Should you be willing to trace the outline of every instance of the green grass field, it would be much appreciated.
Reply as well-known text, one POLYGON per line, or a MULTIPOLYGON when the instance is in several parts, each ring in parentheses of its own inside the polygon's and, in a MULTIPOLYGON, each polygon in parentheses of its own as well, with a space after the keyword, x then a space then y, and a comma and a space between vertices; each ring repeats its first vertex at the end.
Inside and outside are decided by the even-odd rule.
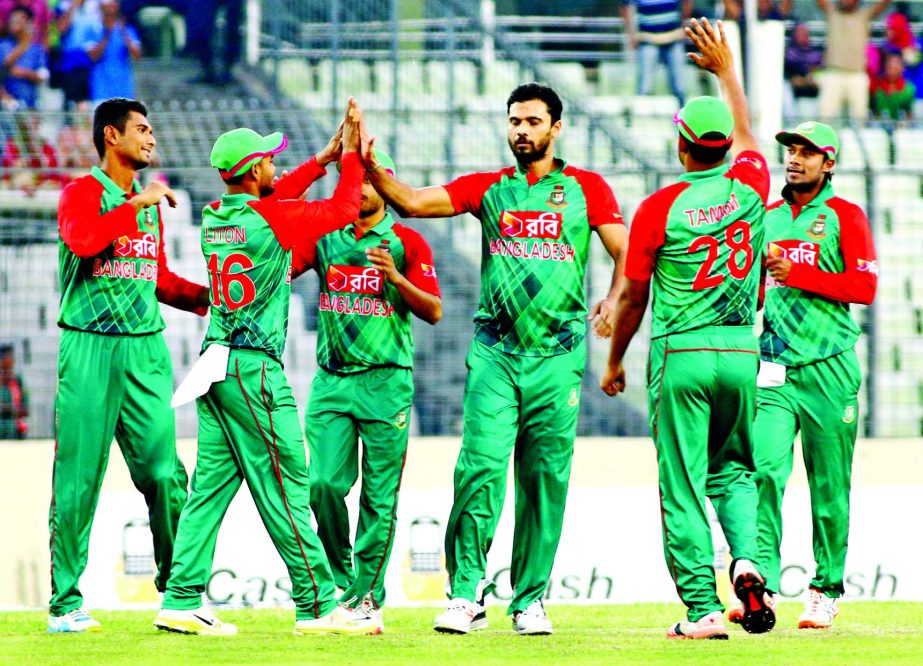
POLYGON ((844 664, 923 664, 923 603, 846 602, 833 630, 796 630, 801 604, 781 604, 778 627, 768 635, 752 636, 733 626, 730 641, 670 641, 664 638, 665 627, 683 615, 679 604, 653 604, 618 606, 548 606, 556 630, 553 636, 524 638, 513 633, 501 607, 489 608, 489 628, 467 636, 440 635, 430 629, 436 609, 389 609, 385 615, 386 633, 372 637, 299 637, 291 634, 292 612, 276 610, 250 610, 219 613, 223 619, 237 623, 241 632, 236 637, 214 638, 176 635, 152 629, 153 612, 97 612, 93 615, 105 625, 103 633, 82 635, 46 635, 44 612, 0 612, 0 664, 82 665, 161 664, 210 666, 220 664, 437 664, 441 666, 500 663, 529 665, 590 663, 727 665, 763 664, 829 666, 844 664))

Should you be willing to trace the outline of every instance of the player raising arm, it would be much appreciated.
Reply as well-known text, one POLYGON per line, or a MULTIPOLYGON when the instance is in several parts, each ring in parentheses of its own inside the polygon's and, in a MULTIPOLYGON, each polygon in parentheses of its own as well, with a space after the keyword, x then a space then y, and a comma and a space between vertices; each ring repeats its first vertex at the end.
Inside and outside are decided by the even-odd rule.
POLYGON ((680 596, 688 608, 687 620, 675 624, 666 631, 669 638, 728 638, 714 578, 712 541, 705 500, 712 500, 733 556, 731 575, 735 590, 745 600, 744 629, 755 634, 771 630, 776 620, 757 563, 755 519, 757 510, 752 453, 752 427, 758 350, 752 330, 756 314, 765 203, 769 187, 769 170, 751 132, 746 100, 737 80, 721 22, 716 31, 705 18, 686 31, 701 54, 689 54, 698 67, 715 73, 726 102, 712 97, 693 98, 676 115, 679 157, 686 171, 676 183, 656 192, 640 204, 633 221, 626 266, 626 285, 619 298, 609 362, 600 386, 609 396, 625 390, 624 354, 642 319, 651 291, 653 295, 648 394, 650 424, 657 452, 666 562, 680 596), (728 152, 734 160, 730 169, 724 163, 728 152))
POLYGON ((496 172, 468 174, 444 186, 416 189, 388 174, 370 148, 365 157, 371 183, 400 214, 417 217, 442 217, 471 213, 481 221, 485 252, 481 266, 481 292, 474 337, 467 359, 469 369, 465 388, 463 441, 454 476, 454 502, 447 526, 446 554, 452 594, 448 609, 435 619, 436 631, 463 634, 486 626, 483 598, 487 551, 500 517, 510 455, 516 450, 516 518, 510 579, 515 592, 508 608, 518 634, 549 634, 553 630, 542 603, 561 532, 578 413, 581 380, 586 365, 584 280, 591 230, 597 233, 616 264, 609 296, 590 311, 591 324, 597 335, 609 335, 613 307, 622 272, 627 235, 613 192, 600 175, 571 166, 555 155, 555 141, 562 130, 562 103, 553 89, 532 83, 515 88, 507 100, 508 142, 517 164, 496 172))

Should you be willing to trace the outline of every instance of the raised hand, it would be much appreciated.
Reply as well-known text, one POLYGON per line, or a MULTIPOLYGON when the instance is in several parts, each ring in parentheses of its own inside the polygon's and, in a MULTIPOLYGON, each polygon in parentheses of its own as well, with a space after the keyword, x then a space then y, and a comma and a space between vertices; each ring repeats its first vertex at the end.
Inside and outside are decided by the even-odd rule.
POLYGON ((326 146, 314 156, 317 162, 320 166, 325 166, 330 163, 339 160, 342 150, 342 140, 344 125, 345 121, 342 121, 337 130, 326 146))
POLYGON ((353 97, 350 96, 346 116, 343 122, 342 147, 343 152, 358 151, 360 147, 360 126, 362 122, 362 115, 361 110, 353 97))
POLYGON ((687 54, 691 61, 700 68, 716 74, 722 71, 733 68, 733 57, 726 39, 722 21, 717 21, 717 30, 711 25, 707 18, 702 17, 701 22, 695 19, 691 20, 691 27, 686 27, 685 31, 695 46, 700 52, 699 54, 691 53, 687 54))

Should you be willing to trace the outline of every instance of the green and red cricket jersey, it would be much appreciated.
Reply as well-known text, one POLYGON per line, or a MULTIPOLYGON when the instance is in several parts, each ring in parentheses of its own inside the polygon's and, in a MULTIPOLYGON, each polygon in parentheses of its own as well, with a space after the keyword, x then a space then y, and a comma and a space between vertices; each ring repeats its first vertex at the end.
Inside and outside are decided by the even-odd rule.
POLYGON ((551 356, 571 351, 582 341, 586 331, 586 311, 584 281, 591 227, 623 222, 617 202, 607 182, 598 174, 569 166, 559 159, 560 167, 536 180, 520 167, 514 166, 492 173, 476 173, 460 177, 445 186, 457 214, 469 212, 482 222, 481 291, 479 309, 475 317, 475 340, 509 354, 531 356, 551 356))
MULTIPOLYGON (((208 309, 197 304, 202 287, 179 277, 168 268, 163 248, 163 228, 158 205, 136 212, 128 201, 131 196, 114 183, 100 168, 94 167, 89 175, 77 179, 65 187, 61 195, 58 212, 59 233, 59 274, 61 293, 59 327, 112 335, 142 335, 160 331, 165 327, 157 301, 203 315, 208 309)), ((133 194, 141 191, 140 185, 134 181, 133 194)))
POLYGON ((262 351, 281 361, 286 339, 292 270, 292 247, 312 243, 319 237, 343 226, 355 219, 359 211, 363 170, 357 154, 352 152, 343 156, 340 180, 331 199, 307 202, 296 198, 315 180, 325 173, 313 158, 277 183, 273 195, 260 199, 248 194, 228 194, 203 209, 202 249, 208 268, 211 299, 211 320, 203 344, 203 351, 214 342, 234 348, 262 351))
POLYGON ((411 312, 398 291, 367 258, 366 249, 379 247, 388 249, 394 259, 397 270, 419 289, 440 296, 432 250, 419 233, 396 222, 388 213, 384 219, 364 234, 353 224, 324 236, 314 243, 296 247, 293 261, 295 275, 312 266, 320 277, 319 314, 317 357, 319 366, 333 373, 349 374, 381 367, 413 368, 414 346, 411 330, 411 312))
POLYGON ((760 278, 760 251, 763 245, 765 205, 769 190, 770 177, 766 161, 758 152, 744 151, 729 168, 723 165, 709 170, 681 174, 678 182, 656 192, 642 202, 635 215, 631 227, 625 274, 631 280, 644 281, 652 280, 652 338, 712 326, 754 325, 760 278))
POLYGON ((861 208, 836 196, 829 181, 814 200, 802 207, 784 198, 770 206, 766 216, 767 255, 785 257, 793 263, 785 284, 780 284, 767 274, 765 282, 764 313, 764 330, 760 338, 761 358, 788 366, 801 366, 831 357, 854 347, 861 330, 850 315, 850 303, 871 303, 876 291, 879 268, 869 222, 861 208))

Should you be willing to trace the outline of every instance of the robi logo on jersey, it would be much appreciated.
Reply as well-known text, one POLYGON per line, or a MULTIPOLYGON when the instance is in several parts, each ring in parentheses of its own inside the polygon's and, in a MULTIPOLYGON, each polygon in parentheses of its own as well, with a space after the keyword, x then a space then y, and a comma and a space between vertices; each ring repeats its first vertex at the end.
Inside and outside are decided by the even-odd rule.
POLYGON ((331 292, 369 294, 380 294, 382 290, 382 273, 374 267, 368 267, 344 265, 329 265, 326 278, 328 288, 331 292))
POLYGON ((148 259, 157 259, 157 244, 155 234, 138 232, 129 236, 121 236, 115 242, 115 255, 119 257, 124 257, 148 259))
POLYGON ((562 213, 546 211, 503 211, 500 219, 501 235, 505 237, 518 238, 560 238, 563 219, 562 213))
POLYGON ((820 248, 819 244, 806 241, 794 240, 780 240, 768 242, 768 255, 771 257, 779 257, 786 258, 794 264, 805 264, 816 267, 820 248))

